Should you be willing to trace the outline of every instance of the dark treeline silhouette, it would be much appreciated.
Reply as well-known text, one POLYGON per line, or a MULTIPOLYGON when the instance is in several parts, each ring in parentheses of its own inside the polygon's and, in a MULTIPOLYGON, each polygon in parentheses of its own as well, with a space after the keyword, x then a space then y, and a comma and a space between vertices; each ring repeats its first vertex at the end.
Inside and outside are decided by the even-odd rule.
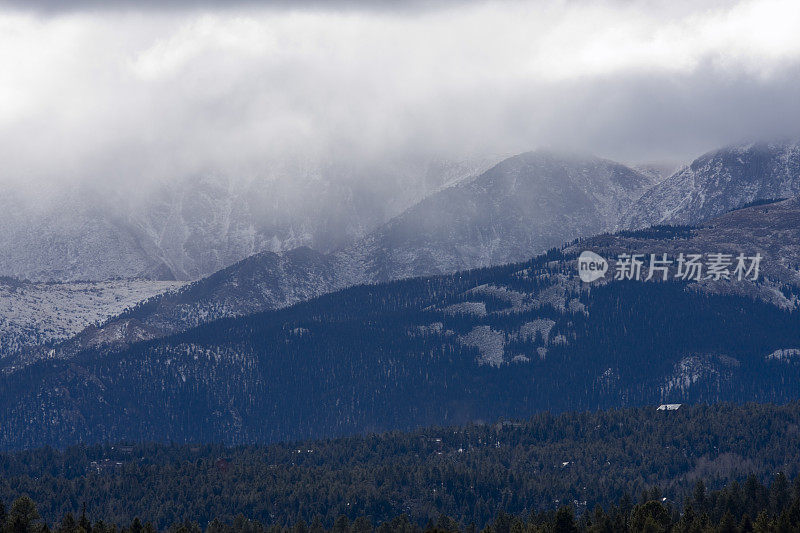
MULTIPOLYGON (((800 477, 791 484, 783 473, 778 473, 769 485, 761 484, 753 474, 742 484, 734 482, 717 491, 707 491, 703 481, 697 482, 691 495, 679 507, 666 499, 657 487, 644 491, 636 504, 627 493, 617 503, 605 508, 598 505, 577 515, 574 508, 568 505, 549 510, 521 515, 511 515, 501 511, 482 529, 473 523, 465 524, 443 514, 423 526, 412 521, 404 514, 378 524, 367 516, 360 516, 352 521, 344 514, 327 524, 317 515, 310 523, 300 520, 292 524, 271 523, 267 525, 240 515, 228 523, 215 519, 202 526, 196 521, 188 520, 173 525, 166 530, 170 533, 386 533, 392 532, 415 533, 453 532, 516 533, 613 533, 667 532, 684 533, 776 533, 800 531, 800 477)), ((144 522, 138 517, 122 527, 99 519, 92 522, 84 504, 78 518, 68 511, 57 524, 48 524, 41 519, 35 503, 28 495, 17 497, 7 512, 4 504, 0 501, 0 532, 5 533, 140 533, 154 533, 158 530, 149 522, 144 522)))
MULTIPOLYGON (((76 513, 84 502, 94 515, 110 523, 127 524, 138 515, 162 530, 187 520, 207 524, 216 518, 230 524, 240 514, 265 524, 311 523, 316 516, 329 527, 342 515, 352 522, 365 515, 378 525, 405 514, 411 522, 423 525, 444 513, 463 525, 491 523, 500 512, 520 517, 570 503, 578 516, 600 504, 608 509, 627 493, 637 495, 656 486, 670 502, 683 502, 700 478, 714 491, 733 481, 744 483, 749 474, 766 483, 779 471, 791 478, 800 477, 800 403, 781 406, 754 404, 685 405, 676 411, 656 411, 656 407, 551 415, 544 412, 526 421, 511 421, 321 440, 250 446, 137 444, 76 446, 61 450, 49 448, 0 454, 0 500, 8 503, 25 493, 36 501, 43 519, 53 524, 68 512, 76 513)), ((722 516, 702 508, 715 520, 722 516)))

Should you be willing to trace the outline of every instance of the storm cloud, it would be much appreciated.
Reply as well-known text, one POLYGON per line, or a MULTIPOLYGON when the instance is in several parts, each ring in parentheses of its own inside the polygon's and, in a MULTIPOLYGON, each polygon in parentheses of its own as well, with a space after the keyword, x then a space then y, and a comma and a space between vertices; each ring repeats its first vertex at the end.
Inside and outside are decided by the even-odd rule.
POLYGON ((578 2, 502 2, 370 4, 355 2, 264 3, 241 1, 221 5, 214 2, 94 2, 86 0, 63 8, 61 2, 5 2, 0 12, 0 182, 29 184, 91 180, 130 186, 211 170, 256 174, 276 161, 330 158, 376 160, 387 154, 460 158, 549 147, 582 151, 631 162, 686 160, 706 150, 735 141, 798 136, 800 69, 800 5, 793 1, 588 3, 578 2))

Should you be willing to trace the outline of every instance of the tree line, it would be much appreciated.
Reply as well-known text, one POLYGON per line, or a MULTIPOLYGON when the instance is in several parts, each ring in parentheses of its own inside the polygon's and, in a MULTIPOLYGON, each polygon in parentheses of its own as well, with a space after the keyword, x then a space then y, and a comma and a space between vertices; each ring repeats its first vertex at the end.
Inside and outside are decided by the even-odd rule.
MULTIPOLYGON (((376 524, 371 517, 362 515, 351 521, 345 514, 326 524, 318 515, 309 524, 301 519, 292 524, 274 522, 267 524, 239 515, 229 522, 213 519, 204 525, 188 518, 167 528, 168 533, 446 533, 454 532, 481 533, 777 533, 800 531, 800 477, 791 484, 783 473, 778 473, 769 484, 761 484, 753 474, 742 484, 734 482, 717 491, 708 491, 702 481, 697 482, 691 495, 679 506, 663 497, 658 487, 643 491, 637 503, 626 493, 618 502, 607 507, 596 506, 577 515, 574 506, 566 505, 550 510, 514 515, 499 511, 491 522, 479 529, 474 522, 466 524, 444 514, 424 525, 412 521, 404 514, 376 524)), ((78 518, 71 512, 65 513, 57 523, 49 524, 41 518, 36 503, 26 494, 15 499, 8 510, 0 500, 0 532, 5 533, 154 533, 158 531, 151 522, 136 518, 122 526, 99 519, 92 520, 84 503, 78 518)))
POLYGON ((616 410, 558 414, 540 413, 527 420, 503 420, 487 423, 275 444, 228 447, 220 444, 186 445, 156 443, 84 445, 63 449, 44 448, 0 454, 0 500, 9 503, 23 493, 34 499, 44 520, 53 522, 85 505, 108 522, 126 524, 136 516, 145 517, 161 530, 186 520, 232 522, 239 514, 267 524, 311 523, 316 516, 329 526, 342 514, 352 522, 363 515, 380 524, 405 514, 411 522, 423 524, 444 514, 463 524, 474 523, 481 528, 494 520, 499 511, 512 515, 526 515, 569 503, 579 515, 599 505, 609 508, 627 493, 637 494, 656 486, 670 502, 682 502, 700 478, 714 491, 733 481, 744 483, 750 473, 763 484, 780 470, 792 479, 800 474, 800 449, 797 445, 800 403, 779 406, 758 404, 683 405, 678 411, 657 411, 655 406, 616 410))

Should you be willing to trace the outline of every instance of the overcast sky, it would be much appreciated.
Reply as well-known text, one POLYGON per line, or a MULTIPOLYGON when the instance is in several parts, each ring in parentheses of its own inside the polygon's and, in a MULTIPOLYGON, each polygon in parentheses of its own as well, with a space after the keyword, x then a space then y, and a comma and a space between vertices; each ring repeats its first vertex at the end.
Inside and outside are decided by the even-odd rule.
POLYGON ((373 158, 392 153, 465 157, 485 153, 512 153, 540 147, 568 148, 626 161, 686 160, 714 147, 741 140, 797 136, 800 123, 800 3, 792 0, 727 2, 404 2, 312 2, 295 9, 291 3, 227 2, 223 9, 212 2, 96 2, 26 1, 0 3, 0 180, 29 182, 98 179, 133 183, 213 169, 229 172, 260 167, 280 158, 373 158))

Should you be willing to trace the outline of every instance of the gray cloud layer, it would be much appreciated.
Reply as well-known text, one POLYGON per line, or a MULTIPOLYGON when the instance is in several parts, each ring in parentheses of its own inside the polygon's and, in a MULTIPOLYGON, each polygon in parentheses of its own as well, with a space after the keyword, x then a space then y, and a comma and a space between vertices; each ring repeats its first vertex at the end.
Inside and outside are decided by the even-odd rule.
POLYGON ((403 8, 362 8, 357 2, 304 3, 301 10, 288 9, 286 3, 237 2, 221 10, 212 2, 149 2, 113 2, 119 9, 99 9, 99 2, 82 1, 62 10, 60 2, 5 2, 0 17, 0 154, 3 164, 0 181, 36 183, 91 180, 139 186, 147 181, 211 171, 254 174, 287 159, 380 159, 385 153, 460 158, 482 154, 519 152, 541 146, 580 150, 629 161, 685 159, 721 144, 748 139, 799 135, 800 107, 796 89, 800 84, 800 9, 795 2, 767 1, 731 3, 605 3, 539 2, 405 3, 403 8))
POLYGON ((68 0, 0 0, 0 6, 16 10, 49 14, 72 13, 85 11, 144 10, 171 11, 182 10, 211 10, 222 11, 243 8, 257 8, 290 9, 294 10, 303 9, 388 11, 399 12, 411 10, 416 11, 424 11, 449 7, 474 0, 297 0, 68 0))

